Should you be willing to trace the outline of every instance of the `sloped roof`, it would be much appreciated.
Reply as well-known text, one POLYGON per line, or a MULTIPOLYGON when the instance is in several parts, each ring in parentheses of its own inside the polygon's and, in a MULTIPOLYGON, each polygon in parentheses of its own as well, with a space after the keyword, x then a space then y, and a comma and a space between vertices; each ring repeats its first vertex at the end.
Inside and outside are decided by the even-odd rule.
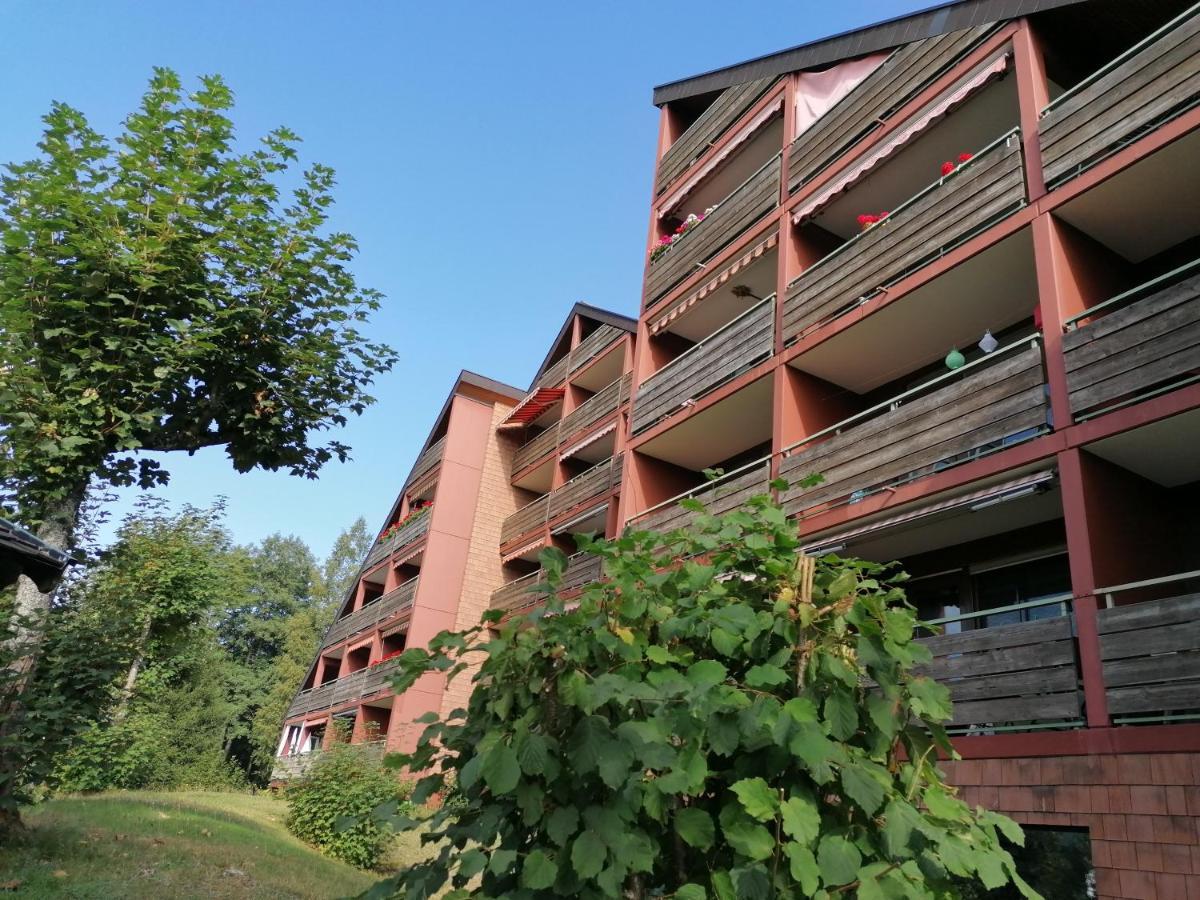
POLYGON ((0 588, 8 587, 16 583, 20 574, 29 577, 43 593, 50 591, 61 577, 66 566, 72 561, 67 554, 47 544, 29 532, 7 520, 0 518, 0 588))
POLYGON ((546 355, 530 383, 530 390, 555 359, 556 353, 563 341, 569 334, 572 320, 578 315, 605 324, 611 325, 631 333, 636 333, 638 320, 579 301, 574 304, 565 319, 559 331, 551 343, 546 355))

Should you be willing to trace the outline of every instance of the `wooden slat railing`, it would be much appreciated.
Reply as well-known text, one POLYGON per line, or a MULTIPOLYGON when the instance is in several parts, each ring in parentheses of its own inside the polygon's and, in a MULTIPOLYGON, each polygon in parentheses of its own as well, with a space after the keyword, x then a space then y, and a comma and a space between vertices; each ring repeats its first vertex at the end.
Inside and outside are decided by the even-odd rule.
POLYGON ((666 151, 659 162, 656 184, 656 192, 661 193, 700 158, 715 141, 749 109, 768 89, 776 81, 773 76, 732 86, 721 93, 713 102, 666 151))
POLYGON ((521 447, 514 453, 512 464, 512 472, 516 473, 521 471, 555 449, 558 443, 559 425, 555 422, 521 447))
POLYGON ((940 376, 929 384, 882 403, 786 449, 778 473, 792 485, 780 493, 780 501, 789 514, 924 477, 1038 436, 1048 430, 1048 404, 1042 350, 1036 343, 1021 342, 999 350, 955 372, 940 376), (801 478, 819 473, 825 480, 817 487, 801 488, 801 478))
POLYGON ((431 445, 420 456, 414 466, 408 480, 412 482, 430 470, 441 461, 445 445, 445 436, 431 445))
POLYGON ((633 517, 629 523, 631 527, 641 530, 664 532, 686 527, 694 520, 696 513, 680 506, 679 502, 684 499, 694 499, 704 503, 709 513, 719 515, 732 511, 754 496, 769 493, 770 459, 763 459, 728 473, 721 477, 661 503, 633 517))
POLYGON ((1100 635, 1102 664, 1109 712, 1117 721, 1147 717, 1161 720, 1164 716, 1195 717, 1200 711, 1200 593, 1139 603, 1097 611, 1097 625, 1100 635))
POLYGON ((365 668, 317 687, 298 693, 287 713, 289 717, 335 706, 357 699, 362 696, 362 688, 367 672, 365 668))
POLYGON ((626 373, 599 391, 561 420, 559 431, 561 442, 567 442, 584 430, 599 422, 617 410, 629 398, 632 373, 626 373))
POLYGON ((549 367, 536 379, 533 388, 552 387, 562 383, 566 377, 570 363, 569 359, 569 355, 565 355, 549 367))
POLYGON ((361 696, 368 697, 378 693, 390 687, 390 680, 399 664, 399 659, 391 659, 366 667, 361 690, 361 696))
MULTIPOLYGON (((512 613, 540 604, 543 594, 532 589, 545 582, 545 574, 540 570, 502 586, 492 594, 490 608, 512 613)), ((586 553, 576 553, 568 559, 559 588, 559 594, 567 594, 601 578, 602 558, 586 553)))
POLYGON ((669 250, 649 265, 645 286, 644 305, 650 306, 671 289, 697 271, 701 271, 705 263, 778 205, 781 155, 776 155, 728 196, 701 222, 691 228, 674 243, 669 250))
POLYGON ((411 607, 413 603, 419 582, 419 576, 405 582, 376 601, 365 606, 361 609, 337 620, 330 625, 322 641, 322 647, 327 647, 352 635, 371 628, 411 607))
POLYGON ((1177 17, 1046 107, 1039 123, 1040 145, 1046 186, 1054 187, 1072 179, 1116 151, 1151 132, 1200 102, 1200 4, 1177 17))
POLYGON ((1196 381, 1200 376, 1200 259, 1091 308, 1068 322, 1063 345, 1071 410, 1076 420, 1094 417, 1110 410, 1196 381))
POLYGON ((936 182, 889 215, 887 219, 856 236, 804 272, 788 286, 783 313, 783 339, 788 342, 808 330, 855 309, 880 290, 936 260, 981 231, 1022 208, 1026 199, 1019 134, 1012 132, 982 151, 964 167, 936 182))
POLYGON ((501 529, 501 543, 507 543, 547 523, 552 519, 592 498, 606 493, 620 483, 622 475, 623 456, 617 455, 599 463, 547 494, 518 510, 506 519, 501 529))
POLYGON ((501 536, 501 542, 506 543, 532 530, 545 524, 548 518, 550 495, 545 494, 508 516, 502 525, 501 536))
POLYGON ((569 357, 569 371, 574 372, 596 357, 626 334, 624 330, 608 324, 601 324, 590 334, 571 350, 569 357))
POLYGON ((632 413, 631 425, 633 433, 638 433, 679 410, 686 402, 698 399, 770 356, 774 348, 775 299, 772 295, 690 348, 644 381, 639 387, 632 413))
POLYGON ((916 41, 898 48, 873 72, 798 137, 789 148, 788 177, 789 193, 794 192, 815 177, 874 131, 883 126, 902 106, 986 37, 994 29, 995 25, 985 25, 916 41))
POLYGON ((413 517, 398 531, 390 537, 379 539, 368 555, 362 568, 368 568, 396 552, 414 543, 427 533, 432 515, 432 507, 427 507, 425 511, 413 517))

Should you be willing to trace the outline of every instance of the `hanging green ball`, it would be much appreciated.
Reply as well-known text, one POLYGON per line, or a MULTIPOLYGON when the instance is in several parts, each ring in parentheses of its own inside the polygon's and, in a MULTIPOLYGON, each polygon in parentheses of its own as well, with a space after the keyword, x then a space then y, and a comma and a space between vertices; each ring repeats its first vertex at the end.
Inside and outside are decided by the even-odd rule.
POLYGON ((955 370, 965 365, 966 361, 962 353, 959 352, 957 348, 953 348, 945 358, 945 365, 951 370, 955 370))

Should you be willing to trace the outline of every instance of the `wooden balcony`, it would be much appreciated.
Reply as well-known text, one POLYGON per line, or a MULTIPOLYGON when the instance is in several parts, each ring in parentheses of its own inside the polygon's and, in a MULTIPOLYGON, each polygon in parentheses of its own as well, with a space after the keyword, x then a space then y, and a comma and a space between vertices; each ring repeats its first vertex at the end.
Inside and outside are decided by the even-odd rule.
POLYGON ((684 404, 702 397, 770 356, 774 348, 775 303, 772 295, 692 347, 645 380, 639 387, 632 411, 631 427, 634 434, 642 431, 682 408, 684 404))
POLYGON ((996 27, 990 24, 915 41, 898 48, 875 70, 793 142, 788 153, 788 178, 789 194, 810 181, 873 132, 882 127, 901 107, 988 35, 996 27))
POLYGON ((1165 124, 1200 102, 1200 7, 1194 6, 1058 98, 1043 110, 1039 130, 1044 175, 1047 187, 1055 187, 1075 177, 1113 153, 1165 124))
POLYGON ((416 480, 439 464, 442 458, 445 445, 444 437, 428 447, 417 460, 409 477, 410 482, 416 480))
POLYGON ((1098 610, 1097 617, 1104 679, 1109 712, 1117 724, 1190 718, 1200 718, 1200 593, 1098 610))
POLYGON ((691 274, 702 269, 703 265, 765 215, 778 206, 781 165, 781 155, 777 155, 730 194, 702 221, 685 232, 664 254, 649 264, 645 288, 644 305, 648 307, 691 274))
POLYGON ((322 648, 339 642, 350 636, 369 629, 397 615, 412 606, 419 583, 419 577, 411 579, 373 602, 331 624, 322 641, 322 648))
POLYGON ((363 669, 317 687, 302 691, 297 695, 288 711, 288 717, 307 713, 336 706, 356 700, 363 696, 363 686, 369 669, 363 669))
MULTIPOLYGON (((536 586, 545 583, 545 573, 539 570, 500 587, 492 594, 490 607, 510 613, 517 612, 539 604, 544 594, 533 590, 536 586)), ((559 588, 560 593, 566 594, 600 579, 601 575, 602 561, 601 557, 579 552, 568 559, 559 588)))
POLYGON ((661 193, 698 160, 719 137, 745 113, 768 89, 776 81, 772 76, 732 86, 721 93, 705 111, 672 144, 661 158, 658 167, 656 183, 656 193, 661 193))
POLYGON ((1068 322, 1063 344, 1071 409, 1076 420, 1086 419, 1196 381, 1200 363, 1200 259, 1095 306, 1068 322))
POLYGON ((634 529, 665 532, 689 526, 695 519, 696 513, 679 505, 682 499, 694 499, 704 503, 710 514, 719 515, 732 511, 743 505, 749 498, 769 492, 770 470, 770 459, 764 459, 728 473, 714 480, 650 508, 632 519, 629 523, 634 529))
POLYGON ((786 343, 815 327, 851 311, 887 287, 940 258, 975 235, 1022 208, 1027 203, 1019 134, 1014 131, 981 151, 967 166, 936 182, 897 209, 882 222, 857 235, 804 272, 788 286, 783 313, 783 337, 786 343))
POLYGON ((506 543, 545 525, 559 515, 593 498, 606 494, 620 483, 622 472, 622 456, 615 456, 603 461, 510 515, 502 525, 501 542, 506 543))
POLYGON ((595 394, 577 408, 517 450, 513 457, 512 472, 519 472, 552 451, 562 442, 567 441, 615 412, 629 397, 632 374, 626 373, 595 394))
POLYGON ((368 555, 362 568, 369 568, 398 551, 414 543, 423 537, 427 533, 432 515, 432 507, 427 507, 425 511, 413 517, 398 531, 390 537, 379 539, 368 555))
POLYGON ((780 500, 789 515, 820 505, 848 499, 852 502, 874 492, 925 477, 1036 437, 1049 430, 1045 375, 1041 347, 1034 342, 1018 342, 884 402, 819 433, 786 450, 780 465, 780 476, 794 485, 780 493, 780 500), (800 488, 799 481, 810 474, 821 474, 825 482, 813 488, 800 488))
POLYGON ((544 372, 535 382, 534 388, 552 387, 563 383, 569 374, 577 370, 599 355, 605 350, 628 333, 623 329, 610 325, 602 324, 544 372))

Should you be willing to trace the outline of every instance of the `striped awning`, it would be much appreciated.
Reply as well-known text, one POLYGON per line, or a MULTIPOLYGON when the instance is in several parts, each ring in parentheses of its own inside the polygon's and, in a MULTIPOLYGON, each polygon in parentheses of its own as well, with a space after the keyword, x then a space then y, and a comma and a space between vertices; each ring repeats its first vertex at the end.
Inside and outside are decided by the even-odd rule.
POLYGON ((559 455, 559 460, 562 461, 568 459, 605 436, 614 432, 616 428, 616 421, 613 421, 603 428, 584 439, 559 455))
POLYGON ((547 544, 549 538, 544 536, 512 552, 502 556, 502 563, 508 563, 534 550, 540 549, 547 544))
POLYGON ((544 412, 552 406, 562 400, 565 392, 565 387, 539 388, 528 395, 513 409, 499 427, 524 426, 535 420, 544 412))
POLYGON ((702 300, 727 283, 739 272, 756 262, 779 243, 777 231, 757 244, 740 257, 730 263, 713 277, 663 315, 649 326, 650 333, 654 336, 702 300))
POLYGON ((396 566, 409 562, 423 553, 424 549, 424 543, 422 542, 419 546, 412 550, 407 554, 397 559, 392 564, 396 566))

